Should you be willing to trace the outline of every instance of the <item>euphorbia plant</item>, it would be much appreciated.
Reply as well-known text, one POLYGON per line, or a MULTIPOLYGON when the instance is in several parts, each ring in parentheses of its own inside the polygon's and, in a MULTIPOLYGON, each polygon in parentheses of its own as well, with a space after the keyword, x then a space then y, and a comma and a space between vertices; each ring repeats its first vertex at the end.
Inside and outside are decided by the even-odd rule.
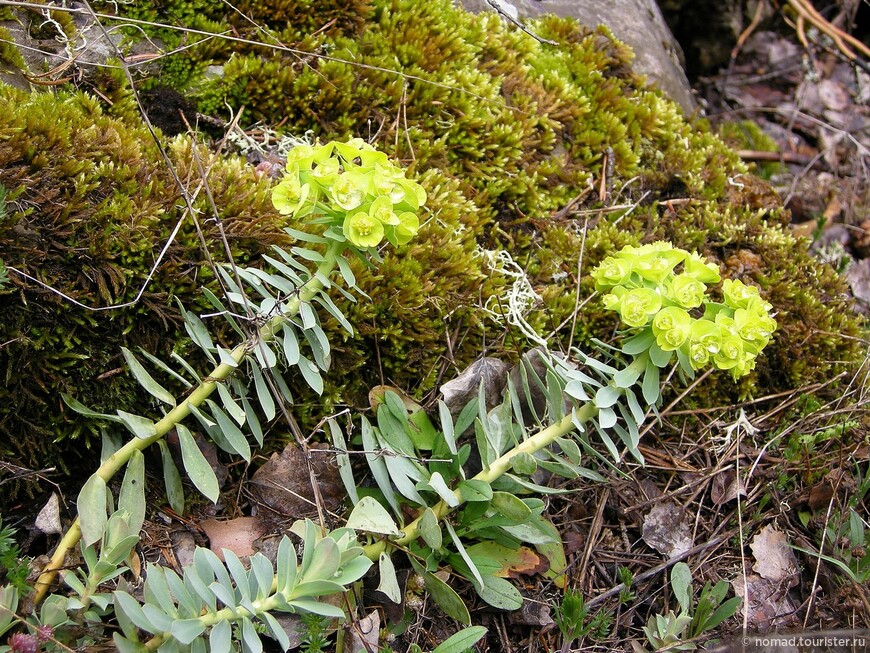
MULTIPOLYGON (((708 365, 730 372, 735 379, 748 373, 776 328, 769 304, 761 299, 757 288, 727 279, 723 284, 721 302, 707 292, 720 278, 718 268, 695 254, 661 243, 626 248, 603 261, 592 273, 598 290, 606 293, 603 305, 619 313, 625 328, 622 349, 608 353, 602 348, 594 357, 579 351, 571 352, 581 368, 562 357, 549 357, 545 374, 537 376, 532 366, 524 367, 520 389, 509 380, 503 403, 488 411, 483 393, 454 420, 445 404, 439 405, 440 432, 420 410, 409 413, 401 401, 388 393, 378 411, 376 427, 363 418, 362 437, 366 451, 389 450, 394 456, 366 456, 384 505, 368 497, 358 502, 347 524, 374 534, 365 552, 378 560, 382 571, 382 588, 390 596, 398 595, 390 554, 398 549, 411 552, 410 561, 444 610, 460 621, 468 622, 468 613, 457 596, 432 573, 444 561, 473 583, 482 599, 499 608, 518 608, 523 601, 518 591, 500 576, 523 558, 522 547, 529 542, 557 569, 564 556, 556 529, 542 516, 543 504, 536 495, 559 491, 533 483, 531 477, 538 467, 567 478, 594 474, 580 467, 581 448, 590 449, 589 433, 596 433, 616 460, 621 458, 617 440, 639 461, 639 426, 660 401, 660 371, 675 362, 687 377, 708 365), (545 416, 526 418, 533 405, 530 389, 536 386, 548 397, 545 416), (471 449, 476 447, 482 470, 466 473, 471 449), (416 517, 405 522, 409 507, 416 508, 416 517), (460 434, 473 425, 474 435, 463 439, 460 434)), ((343 474, 351 494, 355 491, 346 459, 343 474)), ((345 447, 337 425, 332 425, 337 446, 345 447)))
MULTIPOLYGON (((206 296, 244 341, 231 350, 214 344, 201 318, 181 308, 188 335, 215 366, 207 375, 199 376, 192 365, 173 353, 181 371, 143 351, 144 359, 188 388, 179 400, 160 383, 133 352, 123 350, 130 370, 142 387, 166 408, 157 420, 119 410, 114 414, 97 414, 72 397, 63 397, 71 409, 126 428, 133 436, 122 446, 106 452, 104 462, 86 482, 77 501, 78 515, 36 583, 35 603, 41 603, 70 551, 80 541, 88 569, 80 575, 64 571, 64 579, 79 598, 51 595, 37 620, 55 627, 67 625, 70 611, 84 611, 84 619, 93 625, 114 608, 122 633, 115 633, 116 645, 126 650, 181 645, 204 651, 206 631, 213 644, 229 641, 232 623, 247 648, 256 649, 253 619, 259 619, 286 648, 286 638, 269 610, 311 611, 336 617, 341 611, 314 598, 342 591, 370 567, 351 530, 341 529, 325 536, 309 522, 294 528, 305 543, 301 564, 288 540, 279 550, 277 576, 266 558, 255 557, 248 572, 230 555, 226 567, 214 556, 202 551, 182 579, 151 565, 143 607, 123 590, 110 595, 96 593, 97 586, 125 570, 118 566, 130 555, 145 517, 145 481, 143 449, 157 442, 160 448, 168 500, 178 512, 184 511, 181 478, 163 437, 173 429, 178 433, 185 470, 193 484, 210 500, 217 501, 219 488, 213 471, 201 453, 184 421, 192 416, 223 450, 250 460, 251 452, 245 430, 263 444, 261 417, 269 421, 276 417, 276 403, 264 375, 270 374, 282 400, 293 401, 281 374, 294 366, 314 391, 322 392, 321 372, 329 367, 330 347, 317 311, 324 310, 352 333, 352 328, 326 292, 334 289, 353 299, 334 279, 336 271, 350 290, 357 288, 349 260, 375 258, 382 239, 398 245, 408 242, 419 229, 418 212, 427 198, 424 190, 383 154, 357 138, 349 142, 297 147, 292 151, 285 175, 272 194, 277 210, 319 227, 317 235, 289 228, 287 233, 309 247, 275 248, 277 257, 264 256, 269 269, 218 268, 232 309, 207 289, 206 296), (107 482, 120 470, 125 470, 116 509, 107 482), (146 643, 139 644, 140 631, 152 635, 146 643)), ((3 590, 5 608, 17 604, 17 592, 3 590)))
MULTIPOLYGON (((73 398, 64 397, 72 409, 124 427, 134 436, 125 445, 107 451, 103 464, 86 482, 78 499, 79 518, 64 537, 37 585, 36 603, 43 598, 66 555, 81 539, 86 568, 63 577, 75 596, 51 595, 34 622, 58 629, 77 619, 98 630, 111 611, 119 622, 114 643, 123 650, 226 650, 233 636, 249 651, 260 646, 255 620, 286 648, 286 636, 271 611, 306 611, 338 617, 343 611, 316 598, 344 591, 378 561, 383 592, 397 602, 402 594, 390 554, 404 550, 438 605, 460 622, 470 623, 469 611, 457 594, 433 572, 445 563, 470 580, 484 601, 505 609, 519 608, 523 597, 501 574, 531 544, 550 561, 555 581, 565 561, 557 529, 545 519, 542 495, 559 491, 532 480, 538 467, 560 476, 598 478, 594 471, 581 467, 581 452, 594 450, 591 434, 596 434, 617 461, 621 454, 617 441, 639 461, 639 426, 660 400, 660 371, 675 359, 686 376, 710 364, 737 377, 749 372, 777 326, 755 288, 726 279, 721 303, 708 296, 708 288, 719 281, 718 269, 698 256, 662 243, 627 249, 604 261, 592 274, 608 308, 618 311, 626 327, 622 351, 571 352, 571 359, 542 354, 544 372, 522 365, 518 383, 510 381, 502 402, 490 410, 483 392, 454 418, 445 404, 439 404, 437 429, 423 409, 410 410, 394 392, 385 393, 374 425, 363 416, 360 431, 365 457, 377 487, 358 492, 342 430, 330 420, 342 476, 354 505, 346 527, 327 534, 310 522, 299 522, 291 529, 304 541, 301 562, 287 538, 279 546, 276 565, 256 554, 247 569, 229 552, 225 564, 209 551, 199 549, 181 576, 150 564, 141 603, 123 589, 101 594, 100 585, 122 573, 145 517, 143 449, 156 442, 160 448, 168 499, 178 513, 183 510, 182 480, 163 438, 173 428, 178 434, 185 472, 207 498, 217 501, 219 484, 184 421, 191 417, 224 451, 251 460, 247 431, 262 445, 262 423, 276 418, 276 398, 293 402, 282 373, 294 367, 317 393, 324 389, 320 373, 330 366, 330 344, 320 325, 319 310, 325 311, 352 333, 352 328, 327 293, 357 287, 349 260, 378 261, 377 249, 385 241, 398 247, 417 233, 426 193, 384 155, 359 140, 295 148, 289 154, 285 176, 272 192, 276 210, 319 227, 317 234, 287 229, 304 246, 263 257, 267 269, 219 267, 227 303, 205 290, 207 298, 243 340, 232 350, 214 344, 201 318, 181 308, 189 337, 215 365, 205 377, 177 354, 172 355, 180 370, 142 351, 147 362, 188 388, 181 401, 158 382, 134 352, 123 351, 131 372, 145 390, 166 408, 160 420, 125 413, 95 414, 73 398), (106 482, 124 468, 117 508, 106 482), (547 399, 539 410, 531 396, 536 386, 547 399), (358 545, 355 530, 369 533, 367 546, 358 545)), ((6 587, 0 594, 0 607, 14 606, 18 594, 6 587)), ((469 647, 483 632, 471 628, 459 639, 469 647)))

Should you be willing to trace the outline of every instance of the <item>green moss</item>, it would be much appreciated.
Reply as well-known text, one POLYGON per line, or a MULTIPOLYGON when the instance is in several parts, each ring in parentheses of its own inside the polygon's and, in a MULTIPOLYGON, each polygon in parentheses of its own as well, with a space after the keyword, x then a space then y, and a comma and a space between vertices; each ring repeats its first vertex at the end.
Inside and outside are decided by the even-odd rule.
MULTIPOLYGON (((718 134, 727 144, 735 149, 739 149, 762 152, 778 152, 779 148, 775 140, 765 132, 757 123, 747 120, 724 122, 718 125, 718 134)), ((782 164, 774 162, 762 162, 756 166, 758 174, 765 179, 769 179, 774 175, 783 172, 785 168, 782 164)))
MULTIPOLYGON (((713 378, 689 400, 707 406, 748 393, 773 393, 833 376, 862 357, 855 340, 860 324, 849 312, 840 280, 788 233, 779 200, 705 125, 687 123, 676 107, 631 71, 631 52, 605 29, 589 30, 568 19, 542 18, 534 30, 561 44, 547 47, 505 24, 493 12, 472 17, 445 0, 401 0, 310 2, 288 0, 242 6, 294 52, 214 38, 160 61, 168 75, 154 74, 197 101, 200 112, 227 120, 245 106, 244 121, 263 121, 296 136, 310 131, 324 139, 363 135, 411 168, 429 192, 428 215, 417 239, 400 252, 389 251, 376 271, 356 270, 369 300, 340 305, 359 332, 351 339, 329 323, 336 365, 324 398, 312 398, 296 385, 301 399, 295 410, 303 425, 315 424, 336 400, 364 406, 369 385, 383 380, 423 396, 489 347, 509 358, 528 346, 516 331, 506 331, 482 309, 504 295, 510 280, 487 265, 478 249, 507 249, 527 273, 541 300, 526 319, 563 346, 614 335, 615 321, 594 299, 578 314, 573 335, 578 259, 583 256, 583 273, 622 245, 665 238, 718 260, 725 273, 758 284, 779 313, 780 330, 754 375, 736 390, 727 375, 713 378), (222 76, 205 76, 205 64, 221 67, 222 76)), ((82 94, 25 96, 7 89, 0 92, 0 108, 9 119, 0 129, 0 182, 14 191, 9 217, 0 226, 5 260, 91 306, 131 300, 184 206, 165 164, 137 117, 122 79, 110 71, 102 77, 112 108, 82 94)), ((193 227, 186 223, 142 301, 133 308, 97 314, 79 310, 13 275, 17 292, 0 297, 4 318, 0 361, 6 380, 1 435, 26 434, 20 441, 3 436, 9 454, 31 464, 49 441, 87 428, 57 401, 58 387, 97 407, 148 410, 119 368, 121 344, 163 353, 180 338, 172 298, 197 309, 196 285, 211 279, 193 227)), ((237 158, 217 157, 181 138, 167 148, 181 180, 198 180, 194 152, 211 171, 208 183, 238 262, 255 259, 270 242, 282 242, 282 221, 268 201, 270 182, 237 158)), ((141 17, 170 15, 167 20, 269 42, 249 21, 219 4, 173 0, 119 5, 141 17)), ((212 222, 200 220, 215 254, 221 251, 212 222)), ((580 276, 580 301, 592 295, 592 283, 580 276)), ((201 192, 194 205, 210 216, 201 192)))
POLYGON ((6 68, 10 67, 14 70, 23 71, 27 71, 27 65, 20 51, 14 44, 14 39, 11 33, 4 27, 0 26, 0 67, 6 68))

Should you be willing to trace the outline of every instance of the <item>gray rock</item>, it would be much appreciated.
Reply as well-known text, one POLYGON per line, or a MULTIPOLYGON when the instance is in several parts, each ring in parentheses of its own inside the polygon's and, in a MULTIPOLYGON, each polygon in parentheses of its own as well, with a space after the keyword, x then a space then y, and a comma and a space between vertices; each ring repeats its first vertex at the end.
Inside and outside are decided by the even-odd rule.
MULTIPOLYGON (((589 0, 582 2, 575 0, 493 0, 498 4, 502 5, 506 13, 513 15, 515 8, 518 19, 535 18, 545 14, 576 18, 582 23, 593 28, 601 24, 605 25, 621 40, 633 48, 636 56, 634 67, 636 71, 649 77, 670 97, 680 105, 686 114, 692 114, 697 108, 687 77, 682 67, 682 51, 669 30, 655 0, 589 0)), ((473 12, 494 11, 488 0, 459 0, 461 5, 473 12)))

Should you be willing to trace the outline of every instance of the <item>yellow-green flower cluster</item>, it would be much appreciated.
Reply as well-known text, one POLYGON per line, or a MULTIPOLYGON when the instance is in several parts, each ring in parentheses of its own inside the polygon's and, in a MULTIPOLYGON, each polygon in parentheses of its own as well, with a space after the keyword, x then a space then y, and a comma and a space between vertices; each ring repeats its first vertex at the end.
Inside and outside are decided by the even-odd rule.
POLYGON ((418 212, 426 200, 426 193, 420 185, 406 178, 403 170, 391 162, 385 154, 358 138, 345 143, 331 142, 325 145, 300 145, 292 149, 288 155, 285 176, 273 190, 272 203, 280 213, 297 217, 316 216, 319 221, 340 225, 344 235, 354 246, 365 249, 376 247, 385 239, 395 246, 406 244, 416 233, 419 227, 418 212))
POLYGON ((758 353, 766 346, 777 326, 771 315, 772 306, 761 298, 757 288, 736 280, 727 279, 722 283, 723 302, 715 302, 707 296, 708 287, 721 281, 718 268, 697 254, 676 248, 664 241, 638 247, 628 246, 615 255, 604 260, 592 273, 598 291, 605 292, 604 303, 607 308, 618 312, 623 322, 630 328, 650 335, 649 343, 664 352, 677 352, 679 359, 695 371, 711 363, 717 368, 730 371, 735 379, 753 370, 758 353))

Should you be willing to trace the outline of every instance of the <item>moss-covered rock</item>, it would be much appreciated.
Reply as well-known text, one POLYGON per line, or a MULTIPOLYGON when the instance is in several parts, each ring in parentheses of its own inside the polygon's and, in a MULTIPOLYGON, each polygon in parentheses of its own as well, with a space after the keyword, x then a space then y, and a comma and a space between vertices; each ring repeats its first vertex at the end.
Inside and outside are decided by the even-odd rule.
MULTIPOLYGON (((389 252, 374 273, 358 272, 371 301, 342 306, 359 331, 351 340, 332 328, 337 364, 324 400, 362 403, 369 385, 384 380, 421 395, 489 347, 511 354, 527 346, 520 333, 493 320, 483 307, 499 308, 512 280, 491 267, 477 250, 505 248, 525 270, 542 301, 525 317, 557 345, 569 343, 580 254, 585 271, 624 244, 664 238, 717 259, 726 274, 757 284, 779 312, 780 331, 754 375, 735 391, 728 377, 708 383, 693 399, 707 405, 750 392, 769 393, 828 377, 860 356, 854 336, 859 325, 847 310, 840 279, 808 255, 805 243, 790 236, 779 201, 705 125, 686 122, 675 105, 644 85, 631 69, 631 52, 602 28, 592 31, 566 19, 543 18, 534 29, 561 46, 544 45, 502 23, 495 14, 471 16, 444 0, 361 0, 257 2, 242 5, 272 36, 266 37, 242 15, 196 0, 133 3, 137 17, 166 16, 200 30, 237 34, 240 42, 211 38, 162 61, 161 84, 170 82, 204 113, 220 120, 245 106, 245 121, 262 121, 296 137, 309 132, 325 140, 356 134, 369 139, 411 168, 429 192, 429 217, 416 240, 400 252, 389 252), (280 48, 247 42, 282 43, 280 48)), ((0 92, 0 182, 11 190, 9 217, 0 224, 4 261, 86 304, 104 306, 133 300, 177 220, 186 220, 141 301, 132 307, 97 313, 78 308, 14 273, 14 289, 1 296, 4 386, 0 431, 7 455, 29 464, 46 464, 52 439, 77 434, 84 424, 66 412, 57 393, 62 389, 97 407, 147 410, 121 368, 120 345, 166 352, 180 338, 172 298, 197 308, 196 286, 212 279, 196 233, 166 161, 132 110, 133 104, 116 75, 101 73, 103 94, 113 100, 111 108, 82 93, 24 95, 6 88, 0 92)), ((269 180, 238 158, 208 154, 185 137, 164 144, 169 160, 192 196, 205 242, 219 260, 221 248, 197 164, 199 158, 236 259, 255 259, 267 244, 286 242, 282 220, 268 202, 269 180)), ((577 318, 573 344, 612 334, 615 320, 592 301, 577 318)), ((309 401, 297 407, 304 421, 315 422, 324 406, 309 401)), ((580 298, 591 295, 592 284, 581 278, 580 298)))

